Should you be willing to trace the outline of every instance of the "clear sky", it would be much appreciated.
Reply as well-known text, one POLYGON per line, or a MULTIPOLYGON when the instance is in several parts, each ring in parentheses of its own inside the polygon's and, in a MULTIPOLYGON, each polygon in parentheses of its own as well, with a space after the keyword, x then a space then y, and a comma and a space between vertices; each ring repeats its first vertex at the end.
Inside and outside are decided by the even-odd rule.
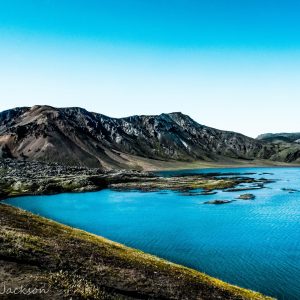
POLYGON ((62 107, 67 106, 78 106, 114 117, 120 117, 137 114, 158 114, 165 112, 181 111, 203 124, 218 128, 237 131, 253 137, 263 132, 300 132, 298 120, 300 111, 300 1, 252 0, 42 0, 0 0, 0 110, 21 106, 30 106, 36 104, 45 104, 62 107))

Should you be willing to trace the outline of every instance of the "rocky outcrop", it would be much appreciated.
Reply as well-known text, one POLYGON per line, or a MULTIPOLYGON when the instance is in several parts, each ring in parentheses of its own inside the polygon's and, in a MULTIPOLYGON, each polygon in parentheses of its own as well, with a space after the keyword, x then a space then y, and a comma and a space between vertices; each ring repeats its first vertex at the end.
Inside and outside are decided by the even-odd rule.
POLYGON ((0 200, 9 197, 24 195, 55 194, 65 192, 72 192, 95 191, 105 188, 112 184, 127 182, 132 182, 151 179, 154 175, 142 172, 126 170, 122 170, 107 172, 96 168, 92 169, 81 167, 60 165, 56 163, 51 163, 23 161, 8 159, 0 159, 0 200))
POLYGON ((237 199, 246 200, 253 200, 257 197, 255 195, 251 194, 244 194, 240 195, 237 199))
POLYGON ((234 200, 210 200, 212 201, 207 201, 203 203, 205 204, 212 204, 217 205, 230 203, 234 200))

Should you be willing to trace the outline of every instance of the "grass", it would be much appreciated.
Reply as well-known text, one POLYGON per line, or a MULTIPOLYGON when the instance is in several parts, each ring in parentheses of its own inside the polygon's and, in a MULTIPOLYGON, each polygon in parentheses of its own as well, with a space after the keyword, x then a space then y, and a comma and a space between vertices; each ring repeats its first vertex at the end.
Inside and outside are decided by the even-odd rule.
MULTIPOLYGON (((18 283, 17 279, 18 269, 27 266, 26 272, 22 271, 29 279, 33 273, 36 281, 47 284, 52 294, 52 299, 61 299, 61 297, 86 299, 199 299, 272 299, 258 293, 231 285, 202 273, 164 260, 98 236, 60 224, 7 205, 0 204, 0 259, 6 264, 17 262, 11 269, 12 278, 16 278, 16 284, 18 283)), ((32 284, 31 280, 28 284, 32 284)))
POLYGON ((75 275, 66 271, 59 271, 61 272, 51 273, 46 276, 41 276, 39 280, 43 279, 50 285, 48 286, 58 287, 64 291, 64 297, 74 297, 84 299, 105 299, 110 298, 110 295, 102 290, 101 287, 98 287, 83 277, 78 275, 75 275))

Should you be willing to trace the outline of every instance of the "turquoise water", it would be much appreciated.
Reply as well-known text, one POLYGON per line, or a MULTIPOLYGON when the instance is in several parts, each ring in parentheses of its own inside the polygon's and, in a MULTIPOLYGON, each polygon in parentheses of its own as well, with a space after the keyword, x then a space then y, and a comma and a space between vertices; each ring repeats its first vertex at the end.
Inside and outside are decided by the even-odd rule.
MULTIPOLYGON (((256 199, 251 201, 238 200, 225 205, 204 205, 203 202, 216 199, 234 199, 243 192, 226 192, 220 191, 215 195, 197 196, 184 195, 178 192, 121 192, 106 190, 96 192, 76 194, 64 194, 49 196, 29 196, 10 199, 5 202, 68 225, 86 230, 187 266, 194 268, 231 283, 258 291, 282 299, 300 299, 300 192, 291 193, 282 189, 300 189, 300 168, 242 168, 238 169, 214 169, 213 172, 255 173, 249 177, 276 179, 275 183, 267 184, 265 189, 248 191, 256 195, 256 199)), ((184 170, 174 172, 164 172, 164 176, 177 175, 184 170)), ((213 170, 193 170, 192 173, 211 172, 213 170)))

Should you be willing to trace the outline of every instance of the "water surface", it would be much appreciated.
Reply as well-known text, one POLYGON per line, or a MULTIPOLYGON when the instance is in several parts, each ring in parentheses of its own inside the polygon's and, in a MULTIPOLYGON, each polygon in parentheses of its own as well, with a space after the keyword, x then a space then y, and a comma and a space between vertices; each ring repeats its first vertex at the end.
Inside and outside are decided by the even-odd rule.
POLYGON ((248 191, 256 195, 256 199, 251 201, 239 200, 224 205, 204 205, 205 201, 217 199, 234 199, 243 193, 218 191, 217 195, 189 196, 176 192, 165 191, 159 192, 120 192, 108 190, 97 192, 74 194, 64 194, 49 196, 29 196, 10 199, 6 202, 65 224, 91 232, 193 268, 231 283, 258 291, 282 299, 300 299, 300 192, 290 192, 281 189, 300 189, 300 168, 238 168, 232 169, 197 170, 164 172, 164 177, 187 172, 191 173, 214 172, 253 173, 250 177, 274 179, 278 181, 266 185, 264 189, 248 191))

